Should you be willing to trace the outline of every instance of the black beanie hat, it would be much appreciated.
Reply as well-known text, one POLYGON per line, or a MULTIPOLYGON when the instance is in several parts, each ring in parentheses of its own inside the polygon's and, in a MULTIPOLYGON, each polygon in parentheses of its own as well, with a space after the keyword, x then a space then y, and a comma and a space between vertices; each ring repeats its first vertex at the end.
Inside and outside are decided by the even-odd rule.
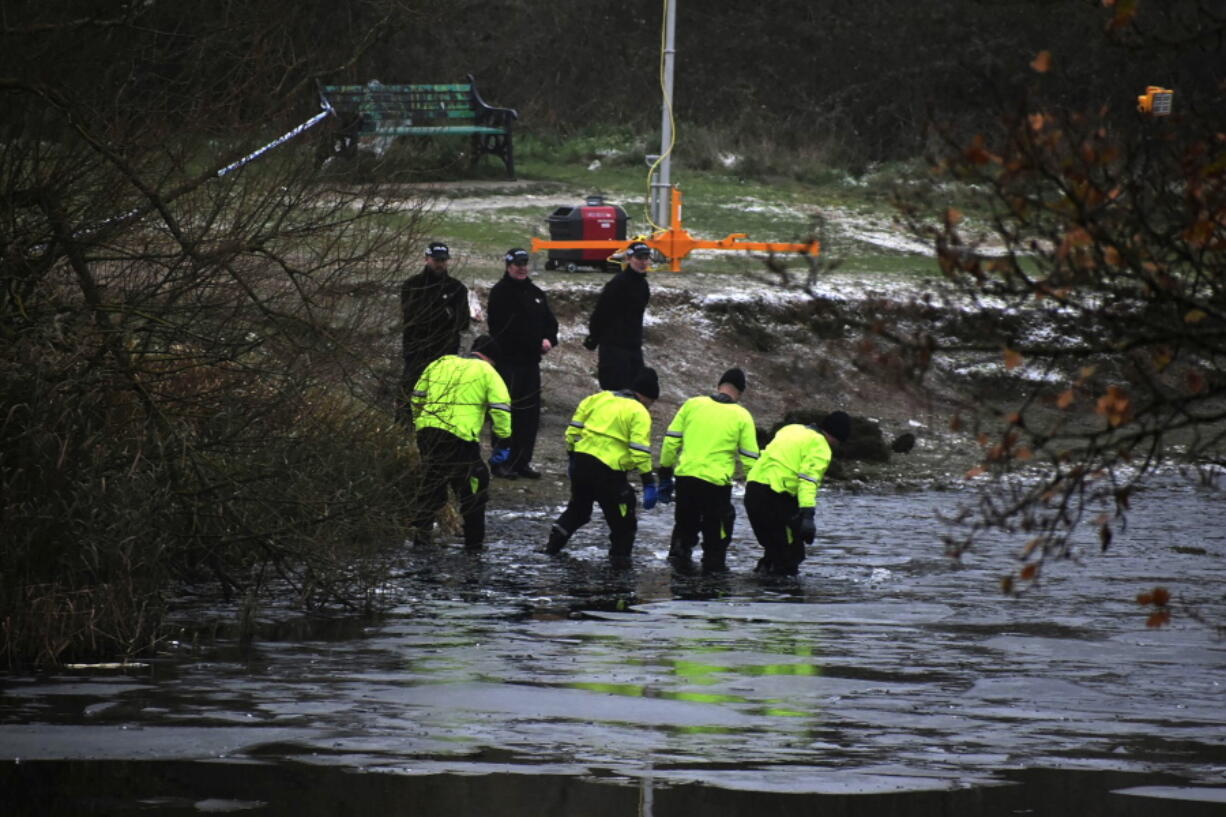
POLYGON ((654 369, 649 367, 644 367, 636 376, 631 387, 632 391, 651 399, 658 399, 659 395, 659 383, 657 375, 654 369))
POLYGON ((747 383, 745 373, 739 368, 734 367, 725 371, 717 383, 717 387, 725 383, 729 384, 736 388, 739 392, 744 392, 747 387, 747 383))
POLYGON ((497 359, 499 352, 498 344, 492 337, 486 334, 482 334, 473 340, 471 348, 472 353, 476 354, 480 354, 492 359, 497 359))
POLYGON ((819 429, 829 434, 841 443, 846 442, 850 436, 851 428, 851 418, 845 411, 833 411, 825 417, 819 425, 819 429))

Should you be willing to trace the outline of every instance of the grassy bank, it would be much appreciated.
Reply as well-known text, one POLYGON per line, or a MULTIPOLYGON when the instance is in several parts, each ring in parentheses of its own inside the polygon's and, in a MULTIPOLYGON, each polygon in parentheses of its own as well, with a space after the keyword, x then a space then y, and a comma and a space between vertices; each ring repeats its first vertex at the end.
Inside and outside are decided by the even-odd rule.
MULTIPOLYGON (((688 149, 678 144, 670 176, 683 193, 682 221, 697 238, 718 239, 743 232, 751 241, 794 242, 818 238, 823 244, 825 258, 855 272, 928 275, 937 270, 928 253, 909 240, 895 220, 894 199, 920 184, 928 170, 920 160, 850 169, 831 157, 798 154, 764 144, 761 156, 721 149, 719 140, 704 131, 702 146, 688 149)), ((646 209, 648 190, 648 140, 623 131, 601 130, 564 141, 524 134, 517 135, 517 182, 507 182, 499 164, 487 161, 472 172, 453 163, 451 180, 436 178, 442 157, 434 159, 434 171, 424 166, 402 172, 390 171, 436 198, 430 230, 465 253, 465 273, 485 277, 477 266, 502 271, 497 259, 509 246, 528 246, 532 237, 549 238, 548 216, 558 207, 582 205, 586 196, 596 194, 627 211, 629 236, 653 232, 646 209)), ((699 252, 684 261, 686 271, 736 274, 746 270, 748 254, 735 252, 699 252)), ((970 211, 974 202, 959 194, 958 207, 970 211)))

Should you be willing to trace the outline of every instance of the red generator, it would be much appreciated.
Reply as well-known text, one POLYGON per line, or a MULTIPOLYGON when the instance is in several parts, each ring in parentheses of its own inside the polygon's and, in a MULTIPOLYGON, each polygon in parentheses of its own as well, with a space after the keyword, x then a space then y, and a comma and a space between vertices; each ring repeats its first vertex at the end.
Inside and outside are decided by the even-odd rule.
MULTIPOLYGON (((551 241, 603 240, 625 240, 627 232, 627 214, 620 206, 606 204, 601 196, 594 195, 586 198, 584 205, 577 207, 558 207, 548 218, 551 241)), ((614 251, 610 249, 549 249, 545 270, 565 269, 573 272, 585 267, 609 272, 618 270, 620 265, 606 260, 614 251)))

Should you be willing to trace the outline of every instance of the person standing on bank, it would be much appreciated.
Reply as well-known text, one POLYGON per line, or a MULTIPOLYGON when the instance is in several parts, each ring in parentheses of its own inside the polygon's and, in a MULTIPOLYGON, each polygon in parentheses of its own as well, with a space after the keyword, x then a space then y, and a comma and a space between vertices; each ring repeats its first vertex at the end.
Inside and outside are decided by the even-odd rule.
POLYGON ((601 389, 612 390, 629 388, 644 365, 642 349, 643 339, 643 317, 651 294, 647 276, 652 249, 644 241, 631 242, 626 251, 627 266, 604 285, 589 320, 589 333, 583 344, 589 350, 598 350, 598 380, 601 389))
POLYGON ((816 531, 814 515, 817 493, 833 456, 834 449, 850 437, 850 416, 841 410, 829 413, 818 425, 789 424, 780 428, 747 475, 744 505, 755 536, 765 553, 757 564, 755 572, 773 575, 794 576, 805 556, 804 545, 814 542, 816 531))
POLYGON ((657 502, 657 488, 650 447, 651 417, 648 410, 659 396, 658 378, 653 368, 645 367, 639 372, 630 388, 593 394, 581 401, 565 433, 569 456, 570 498, 566 508, 554 524, 543 552, 552 555, 559 554, 576 531, 591 519, 593 502, 599 503, 609 529, 611 565, 616 568, 629 568, 637 527, 635 491, 628 482, 628 472, 637 471, 642 479, 644 510, 650 510, 657 502))
POLYGON ((752 416, 738 401, 746 388, 746 376, 740 368, 732 368, 720 376, 715 394, 691 397, 678 410, 665 434, 660 457, 659 482, 659 502, 672 502, 675 476, 675 514, 668 561, 680 572, 687 573, 693 570, 691 554, 701 535, 703 573, 726 572, 726 552, 731 539, 736 514, 732 502, 732 481, 738 458, 747 474, 759 456, 756 429, 752 416))
MULTIPOLYGON (((448 245, 440 242, 431 242, 426 251, 426 262, 422 271, 403 282, 400 294, 403 333, 402 350, 404 365, 402 382, 404 398, 408 398, 415 384, 430 363, 444 355, 455 355, 459 351, 461 334, 468 328, 471 320, 468 301, 468 290, 462 283, 449 275, 448 267, 450 256, 448 245)), ((404 414, 397 412, 402 419, 408 419, 404 414)))
POLYGON ((489 472, 481 455, 480 436, 487 414, 498 437, 510 437, 512 432, 510 399, 505 385, 491 362, 497 352, 496 344, 487 334, 473 340, 470 356, 444 355, 428 365, 412 391, 412 404, 416 438, 422 465, 421 483, 413 508, 414 544, 430 544, 435 518, 446 502, 449 486, 458 498, 462 518, 465 547, 473 549, 484 546, 485 510, 488 499, 489 472))
POLYGON ((542 357, 558 344, 558 322, 552 312, 545 294, 529 277, 530 254, 524 249, 514 248, 506 252, 504 276, 490 289, 487 307, 488 328, 498 346, 499 354, 495 364, 511 395, 513 435, 509 440, 495 439, 495 459, 506 458, 492 467, 493 476, 513 479, 519 476, 537 480, 542 475, 531 466, 541 414, 541 389, 540 364, 542 357))

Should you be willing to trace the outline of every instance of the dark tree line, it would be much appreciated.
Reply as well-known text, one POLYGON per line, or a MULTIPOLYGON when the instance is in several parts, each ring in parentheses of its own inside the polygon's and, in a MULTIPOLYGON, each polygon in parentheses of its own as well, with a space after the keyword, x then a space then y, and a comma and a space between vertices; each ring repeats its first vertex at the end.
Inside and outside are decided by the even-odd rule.
MULTIPOLYGON (((677 114, 684 123, 723 129, 743 137, 764 135, 793 146, 826 139, 842 146, 844 154, 860 162, 914 156, 924 147, 927 122, 957 123, 973 130, 992 120, 994 109, 1023 86, 1014 69, 1045 48, 1061 55, 1061 70, 1047 91, 1063 105, 1089 108, 1124 99, 1151 83, 1179 85, 1189 97, 1210 90, 1221 69, 1208 57, 1191 61, 1176 42, 1198 2, 1142 3, 1131 26, 1169 33, 1171 48, 1134 47, 1103 35, 1112 22, 1100 0, 955 0, 936 4, 895 0, 779 0, 712 3, 677 0, 675 95, 677 114)), ((663 5, 659 0, 595 0, 578 4, 536 0, 458 0, 437 9, 432 18, 392 34, 349 72, 348 80, 457 79, 472 71, 489 100, 521 110, 520 127, 546 134, 621 123, 653 131, 660 124, 658 71, 663 5)))

